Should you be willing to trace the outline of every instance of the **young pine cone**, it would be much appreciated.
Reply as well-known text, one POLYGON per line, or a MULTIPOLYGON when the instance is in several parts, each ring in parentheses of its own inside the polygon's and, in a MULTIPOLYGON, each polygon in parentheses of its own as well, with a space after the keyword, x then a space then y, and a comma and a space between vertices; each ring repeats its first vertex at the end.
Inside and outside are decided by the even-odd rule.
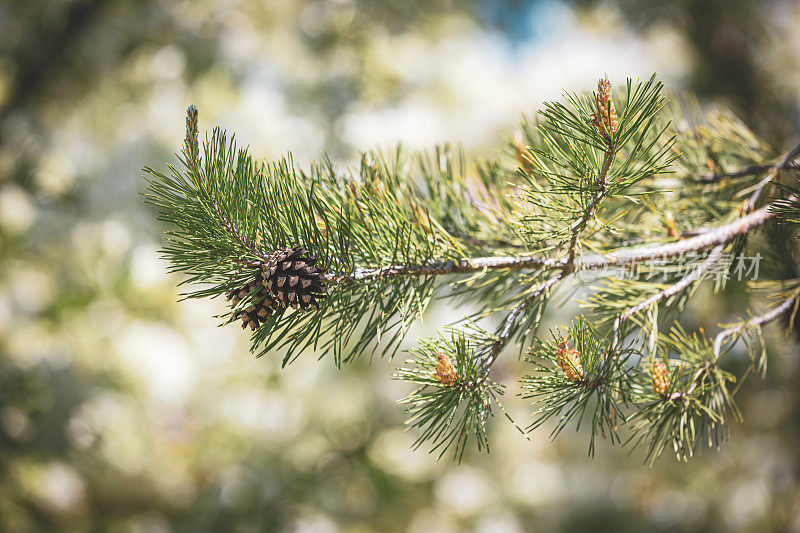
POLYGON ((580 352, 577 350, 568 348, 566 339, 561 338, 558 340, 557 363, 570 381, 576 382, 583 378, 583 369, 579 359, 580 352))
POLYGON ((242 328, 249 326, 253 332, 272 315, 274 309, 279 308, 278 304, 268 293, 265 287, 261 284, 259 278, 240 288, 227 293, 227 299, 234 308, 237 305, 250 294, 255 291, 250 300, 251 304, 247 307, 236 312, 234 317, 242 319, 242 328))
POLYGON ((291 307, 295 309, 319 309, 318 302, 325 298, 327 292, 325 274, 324 270, 313 266, 318 260, 302 247, 295 247, 278 250, 266 256, 262 268, 262 281, 268 292, 281 307, 291 307))
POLYGON ((599 79, 598 86, 598 93, 595 97, 598 112, 591 115, 591 120, 602 136, 608 141, 610 141, 617 129, 617 117, 615 107, 611 97, 611 86, 610 82, 607 78, 599 79))
POLYGON ((455 384, 457 379, 457 372, 450 359, 445 353, 441 351, 437 353, 437 362, 435 368, 436 371, 435 376, 444 386, 451 386, 455 384))
POLYGON ((651 373, 654 392, 662 397, 666 396, 670 386, 669 373, 667 366, 663 361, 655 361, 652 366, 651 373))

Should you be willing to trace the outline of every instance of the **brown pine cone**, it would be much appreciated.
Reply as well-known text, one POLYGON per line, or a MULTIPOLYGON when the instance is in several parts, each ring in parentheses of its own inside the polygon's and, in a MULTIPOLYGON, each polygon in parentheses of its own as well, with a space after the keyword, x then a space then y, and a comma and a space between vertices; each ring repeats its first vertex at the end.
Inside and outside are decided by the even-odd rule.
POLYGON ((291 307, 295 309, 319 309, 318 302, 325 298, 327 292, 325 274, 324 270, 313 266, 318 259, 300 246, 274 251, 265 257, 262 267, 262 277, 263 283, 269 294, 281 307, 291 307))

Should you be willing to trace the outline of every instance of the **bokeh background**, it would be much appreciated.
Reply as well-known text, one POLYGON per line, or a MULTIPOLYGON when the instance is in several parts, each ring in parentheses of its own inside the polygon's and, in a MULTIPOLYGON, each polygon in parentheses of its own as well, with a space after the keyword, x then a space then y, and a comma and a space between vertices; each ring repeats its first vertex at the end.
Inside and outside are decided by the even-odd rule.
MULTIPOLYGON (((501 419, 491 426, 492 454, 469 453, 461 466, 409 448, 416 435, 402 430, 402 408, 394 403, 408 392, 405 385, 390 381, 392 362, 366 359, 340 371, 310 355, 281 371, 278 358, 255 359, 248 354, 248 336, 236 327, 217 328, 222 301, 177 302, 179 277, 168 275, 157 254, 161 229, 142 199, 141 166, 175 164, 188 103, 199 106, 201 131, 221 124, 267 160, 291 150, 303 165, 327 151, 343 169, 363 150, 396 145, 424 149, 443 141, 460 142, 469 156, 500 154, 521 113, 533 113, 543 100, 558 98, 562 89, 589 90, 604 72, 615 82, 656 72, 672 91, 694 91, 704 108, 730 107, 780 151, 796 141, 800 103, 800 5, 791 0, 540 0, 345 0, 331 1, 3 0, 0 4, 0 531, 481 531, 800 531, 800 371, 797 347, 772 329, 768 377, 749 381, 738 396, 746 421, 730 427, 733 441, 684 465, 667 456, 648 469, 640 453, 602 444, 595 459, 586 457, 586 434, 565 433, 555 444, 540 430, 529 443, 501 419)), ((688 316, 691 324, 709 327, 736 314, 731 302, 701 294, 688 316)), ((459 312, 439 303, 407 340, 429 334, 459 312)), ((506 405, 520 423, 528 421, 526 406, 511 396, 506 405)), ((523 369, 508 356, 501 370, 511 379, 523 369)), ((545 326, 558 324, 564 316, 555 311, 545 326)))

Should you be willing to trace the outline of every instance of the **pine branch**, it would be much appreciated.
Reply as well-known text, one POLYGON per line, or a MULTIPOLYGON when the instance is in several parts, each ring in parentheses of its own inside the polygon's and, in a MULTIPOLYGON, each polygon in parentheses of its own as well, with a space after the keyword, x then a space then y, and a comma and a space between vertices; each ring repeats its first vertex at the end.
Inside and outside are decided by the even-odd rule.
POLYGON ((722 346, 726 339, 740 334, 748 329, 761 326, 770 323, 792 310, 796 314, 800 296, 796 293, 771 310, 761 315, 751 318, 740 325, 723 330, 715 337, 713 353, 718 359, 722 352, 722 346))
POLYGON ((473 305, 474 313, 439 339, 424 340, 397 377, 418 387, 407 399, 409 424, 420 431, 417 445, 429 440, 440 454, 453 446, 459 459, 472 435, 481 449, 488 448, 486 425, 504 390, 488 378, 492 368, 509 342, 530 346, 535 373, 522 381, 526 396, 539 403, 531 429, 556 416, 555 436, 571 421, 591 420, 590 454, 597 434, 618 443, 618 422, 628 420, 634 442, 647 444, 650 458, 671 447, 679 457, 690 456, 701 433, 718 439, 727 413, 737 413, 727 386, 734 378, 716 364, 726 340, 798 309, 798 293, 767 313, 722 331, 712 347, 705 335, 686 334, 678 324, 667 337, 658 333, 659 312, 681 310, 700 280, 723 261, 723 249, 740 250, 746 238, 774 219, 783 224, 800 221, 800 190, 775 179, 781 170, 795 168, 800 144, 772 165, 761 164, 770 152, 744 125, 727 116, 713 118, 714 127, 681 132, 659 116, 665 105, 660 83, 653 78, 642 83, 630 81, 617 102, 606 78, 591 95, 565 94, 566 103, 548 103, 536 128, 523 124, 525 143, 514 144, 517 174, 499 162, 480 162, 476 178, 465 175, 461 153, 444 146, 429 154, 409 156, 400 151, 363 154, 357 171, 337 172, 327 157, 304 172, 288 157, 269 164, 257 163, 217 129, 200 150, 195 108, 189 109, 181 172, 172 167, 167 175, 149 169, 147 200, 156 207, 158 219, 170 224, 164 251, 173 271, 187 275, 183 282, 200 284, 187 297, 227 296, 230 306, 225 322, 240 318, 253 329, 251 350, 258 355, 281 349, 285 365, 307 349, 332 356, 337 365, 382 346, 384 354, 393 355, 412 323, 421 317, 433 295, 450 285, 449 295, 473 305), (574 319, 568 335, 545 342, 530 334, 538 325, 553 289, 578 272, 594 272, 606 285, 589 299, 595 320, 574 319), (619 279, 604 269, 646 263, 647 281, 619 279), (750 196, 737 210, 735 191, 753 182, 723 179, 755 176, 766 170, 766 177, 738 193, 750 196), (675 274, 689 254, 704 259, 682 278, 675 274), (486 331, 476 321, 504 313, 497 330, 486 331), (780 196, 755 209, 765 188, 775 185, 780 196), (700 174, 707 167, 742 169, 710 177, 700 174), (634 334, 648 332, 647 355, 634 334), (628 405, 637 409, 631 418, 623 412, 628 405), (604 328, 613 319, 611 335, 604 328), (666 175, 680 169, 677 179, 666 175))
POLYGON ((582 424, 590 426, 589 454, 593 455, 595 435, 606 437, 613 443, 619 441, 618 425, 624 419, 623 410, 626 405, 631 377, 627 359, 635 354, 630 350, 622 350, 619 357, 611 359, 603 357, 609 350, 606 340, 587 322, 582 319, 574 319, 566 338, 554 332, 551 341, 534 339, 530 355, 526 361, 534 365, 534 373, 525 376, 521 381, 523 391, 522 398, 532 399, 536 408, 529 430, 536 429, 552 418, 556 421, 550 437, 555 438, 571 421, 575 420, 579 429, 582 424), (570 342, 575 348, 568 348, 570 342))
POLYGON ((791 311, 796 313, 800 302, 800 294, 796 291, 794 295, 788 298, 768 312, 745 321, 739 325, 725 329, 716 335, 713 345, 713 359, 707 361, 700 366, 691 377, 685 390, 676 391, 671 393, 668 398, 674 401, 682 401, 693 393, 697 388, 703 375, 707 374, 717 366, 719 358, 723 355, 722 346, 728 338, 739 335, 749 329, 758 328, 774 321, 791 311))
POLYGON ((420 434, 412 447, 416 448, 428 440, 433 444, 430 451, 442 457, 451 445, 454 449, 454 458, 460 461, 468 441, 473 437, 479 449, 488 449, 486 426, 495 405, 508 416, 499 401, 505 387, 486 378, 473 355, 476 350, 485 345, 484 331, 466 332, 451 329, 448 336, 440 336, 438 340, 422 339, 419 347, 411 351, 414 359, 405 361, 405 365, 397 369, 394 378, 414 384, 418 387, 399 403, 407 405, 407 426, 420 429, 420 434))

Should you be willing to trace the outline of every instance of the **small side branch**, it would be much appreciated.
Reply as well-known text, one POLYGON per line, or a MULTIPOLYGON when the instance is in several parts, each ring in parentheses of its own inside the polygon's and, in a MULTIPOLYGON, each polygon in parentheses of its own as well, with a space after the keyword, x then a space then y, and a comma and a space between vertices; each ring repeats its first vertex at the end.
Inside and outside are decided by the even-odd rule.
MULTIPOLYGON (((229 236, 235 240, 244 252, 260 257, 264 255, 257 247, 247 241, 221 209, 215 195, 213 194, 209 176, 202 171, 199 158, 198 119, 198 109, 192 105, 187 109, 185 148, 185 154, 190 173, 190 178, 197 189, 213 207, 213 213, 225 229, 229 236)), ((234 262, 248 266, 252 265, 252 262, 235 257, 234 262)))
MULTIPOLYGON (((264 252, 258 249, 246 240, 240 233, 236 227, 224 214, 219 207, 215 197, 210 191, 207 191, 208 198, 213 206, 216 214, 218 218, 225 228, 227 232, 239 245, 245 252, 258 257, 264 257, 264 252)), ((237 258, 233 260, 241 264, 249 265, 253 263, 237 258)))
POLYGON ((752 188, 747 190, 753 190, 751 195, 742 207, 742 212, 748 212, 752 211, 764 188, 774 179, 778 172, 787 167, 800 153, 800 143, 793 148, 793 149, 786 153, 781 160, 770 168, 766 176, 757 184, 752 188))
POLYGON ((572 229, 571 241, 569 245, 567 262, 568 268, 572 268, 574 264, 579 235, 593 215, 597 207, 608 193, 608 173, 615 156, 615 142, 613 139, 609 141, 601 171, 598 180, 599 192, 587 205, 580 219, 572 229))
POLYGON ((641 302, 633 306, 626 309, 615 321, 613 327, 613 335, 611 347, 611 354, 615 351, 619 343, 620 326, 634 315, 646 309, 652 305, 667 299, 682 291, 701 278, 719 259, 724 247, 723 245, 717 245, 700 265, 685 276, 679 281, 657 292, 641 302))
POLYGON ((575 259, 579 235, 593 215, 598 206, 608 193, 608 173, 615 157, 615 140, 610 137, 602 166, 598 179, 598 191, 596 195, 586 206, 581 217, 571 230, 572 234, 566 258, 552 263, 551 268, 560 268, 561 271, 544 282, 526 296, 524 300, 516 306, 506 318, 496 340, 492 345, 484 364, 483 380, 487 379, 491 368, 508 342, 517 322, 527 308, 549 289, 575 269, 575 259))
POLYGON ((669 397, 670 400, 681 401, 694 392, 697 388, 703 375, 711 371, 716 365, 718 360, 722 354, 722 346, 726 339, 739 334, 750 328, 765 325, 779 318, 792 309, 797 309, 798 301, 798 294, 795 295, 783 301, 781 304, 764 314, 753 318, 738 326, 726 329, 720 332, 715 339, 713 349, 713 353, 714 359, 708 361, 695 371, 686 390, 673 392, 669 397))
POLYGON ((713 349, 715 358, 719 358, 722 350, 722 346, 726 339, 739 334, 750 328, 765 325, 779 318, 786 313, 793 309, 797 309, 798 299, 798 294, 787 299, 779 305, 766 313, 753 318, 737 326, 723 330, 716 336, 713 349))
POLYGON ((635 314, 647 308, 652 304, 660 302, 673 296, 686 288, 699 279, 718 261, 723 249, 722 245, 715 247, 702 263, 679 281, 654 294, 638 304, 629 308, 622 313, 620 317, 622 322, 626 321, 635 314))
POLYGON ((550 278, 541 284, 529 294, 511 312, 506 318, 500 331, 487 356, 484 364, 485 370, 484 369, 483 380, 487 377, 492 366, 507 343, 510 338, 514 327, 517 321, 524 311, 543 294, 559 281, 567 275, 567 271, 563 271, 558 274, 550 278))

